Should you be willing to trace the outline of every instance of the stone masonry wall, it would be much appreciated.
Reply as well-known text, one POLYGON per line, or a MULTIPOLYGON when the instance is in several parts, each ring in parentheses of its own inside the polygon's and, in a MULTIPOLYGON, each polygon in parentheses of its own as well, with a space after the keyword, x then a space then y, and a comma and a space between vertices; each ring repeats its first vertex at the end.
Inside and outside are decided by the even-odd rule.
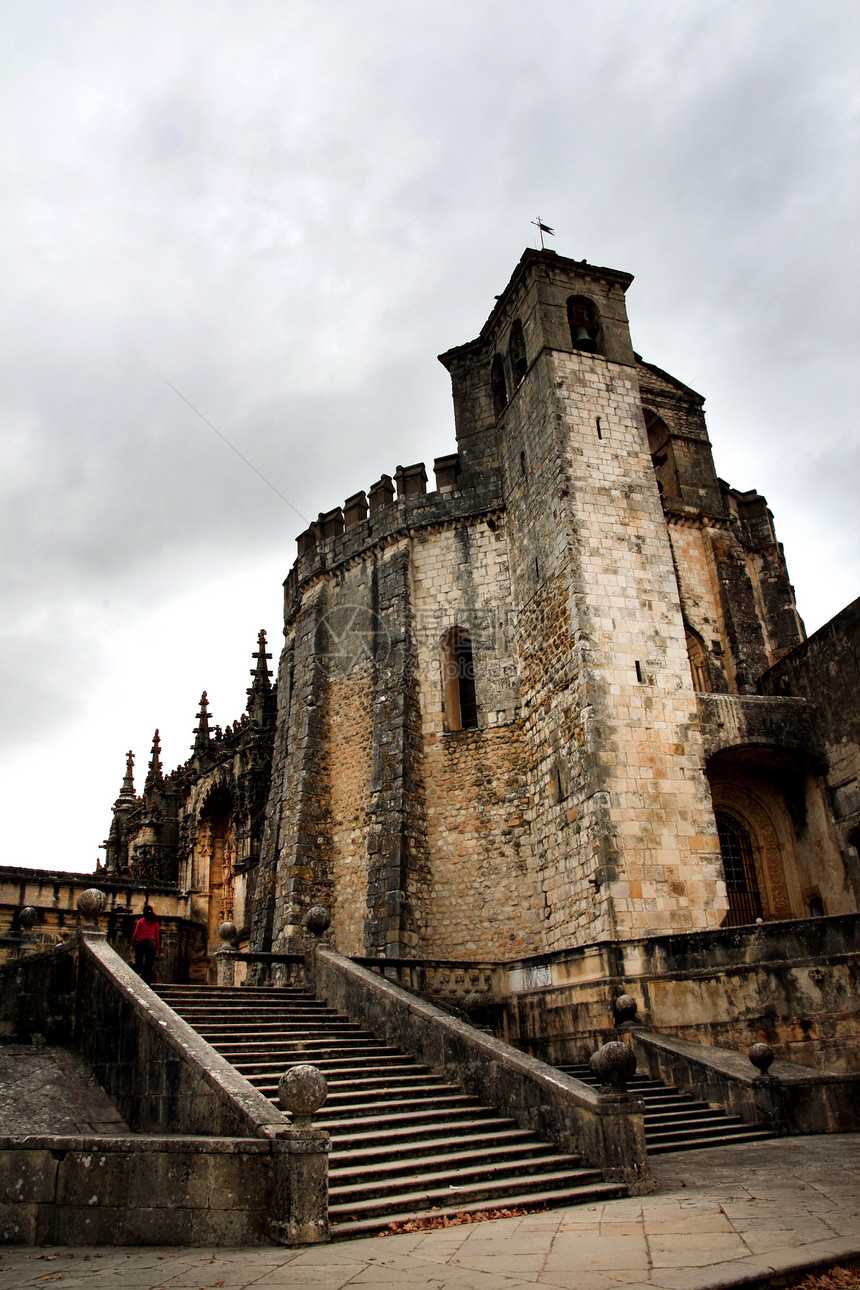
POLYGON ((424 533, 412 548, 412 576, 423 739, 423 791, 426 807, 429 882, 424 895, 422 920, 426 930, 424 954, 510 956, 518 945, 540 948, 542 900, 534 879, 527 827, 528 789, 528 752, 519 718, 519 678, 514 648, 505 518, 499 514, 487 522, 457 525, 424 533), (441 661, 442 636, 454 625, 468 631, 472 640, 479 729, 447 730, 441 661))
POLYGON ((523 700, 527 734, 535 756, 533 843, 541 858, 548 910, 547 949, 595 936, 625 937, 649 930, 684 930, 717 925, 725 909, 725 897, 674 571, 660 501, 646 445, 634 371, 596 356, 544 351, 508 407, 501 437, 510 512, 514 602, 522 604, 523 700), (559 811, 546 770, 558 739, 558 782, 566 805, 559 811))

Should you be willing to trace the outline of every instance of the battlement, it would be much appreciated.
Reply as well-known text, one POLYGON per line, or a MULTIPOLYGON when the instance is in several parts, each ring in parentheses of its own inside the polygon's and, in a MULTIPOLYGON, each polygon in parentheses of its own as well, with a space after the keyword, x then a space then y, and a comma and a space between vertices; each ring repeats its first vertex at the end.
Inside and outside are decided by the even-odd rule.
POLYGON ((427 468, 422 461, 407 466, 397 465, 393 476, 384 474, 367 489, 353 493, 343 504, 323 513, 297 538, 297 558, 285 582, 285 601, 288 617, 301 586, 315 576, 356 558, 370 547, 385 542, 404 530, 443 524, 498 510, 503 504, 500 478, 497 471, 487 469, 478 480, 473 475, 466 480, 461 476, 458 453, 454 453, 434 459, 435 489, 427 492, 427 468))

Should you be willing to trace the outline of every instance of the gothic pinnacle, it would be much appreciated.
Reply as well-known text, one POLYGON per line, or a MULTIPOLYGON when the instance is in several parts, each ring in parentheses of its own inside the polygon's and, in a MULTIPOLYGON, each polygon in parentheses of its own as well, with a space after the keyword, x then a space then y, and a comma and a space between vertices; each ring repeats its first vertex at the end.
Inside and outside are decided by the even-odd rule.
POLYGON ((247 711, 257 725, 262 725, 270 702, 272 687, 267 660, 273 656, 266 651, 266 632, 261 629, 258 634, 258 649, 251 655, 256 661, 256 667, 249 672, 253 679, 252 686, 247 689, 247 711))
POLYGON ((198 724, 194 731, 195 739, 192 751, 199 753, 207 753, 210 739, 209 723, 208 700, 207 693, 204 689, 200 701, 200 710, 197 714, 198 724))
POLYGON ((127 754, 126 765, 126 769, 120 793, 120 798, 135 798, 135 793, 133 779, 134 755, 133 751, 129 750, 127 754))
POLYGON ((151 756, 145 786, 145 791, 152 788, 163 780, 161 757, 160 756, 160 738, 159 731, 156 727, 153 738, 151 756))

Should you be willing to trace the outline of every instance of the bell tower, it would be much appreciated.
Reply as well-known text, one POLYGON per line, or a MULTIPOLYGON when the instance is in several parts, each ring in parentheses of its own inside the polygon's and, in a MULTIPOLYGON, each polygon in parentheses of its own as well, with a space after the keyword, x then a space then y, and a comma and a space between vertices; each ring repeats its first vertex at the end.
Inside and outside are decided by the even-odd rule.
POLYGON ((440 356, 452 377, 460 466, 465 479, 497 473, 505 502, 509 564, 520 671, 522 720, 529 747, 529 804, 532 859, 543 894, 546 950, 579 941, 718 927, 726 910, 726 897, 672 554, 648 444, 624 300, 632 275, 531 249, 525 253, 477 339, 440 356))

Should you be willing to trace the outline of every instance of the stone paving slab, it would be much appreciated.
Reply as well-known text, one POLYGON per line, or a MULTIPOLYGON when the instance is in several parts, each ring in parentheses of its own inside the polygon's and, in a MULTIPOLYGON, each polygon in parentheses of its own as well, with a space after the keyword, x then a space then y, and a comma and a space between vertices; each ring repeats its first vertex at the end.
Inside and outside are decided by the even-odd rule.
POLYGON ((360 1240, 294 1250, 272 1246, 238 1249, 109 1248, 87 1249, 8 1247, 0 1252, 0 1290, 20 1290, 59 1283, 64 1290, 99 1290, 120 1285, 128 1290, 274 1290, 345 1290, 356 1287, 423 1287, 427 1290, 522 1290, 544 1287, 562 1290, 710 1290, 771 1285, 773 1276, 801 1272, 851 1257, 860 1259, 860 1135, 838 1135, 774 1140, 658 1157, 653 1165, 661 1190, 651 1195, 429 1232, 360 1240))
POLYGON ((70 1048, 0 1043, 0 1136, 52 1135, 57 1136, 131 1134, 128 1126, 85 1062, 70 1048))

